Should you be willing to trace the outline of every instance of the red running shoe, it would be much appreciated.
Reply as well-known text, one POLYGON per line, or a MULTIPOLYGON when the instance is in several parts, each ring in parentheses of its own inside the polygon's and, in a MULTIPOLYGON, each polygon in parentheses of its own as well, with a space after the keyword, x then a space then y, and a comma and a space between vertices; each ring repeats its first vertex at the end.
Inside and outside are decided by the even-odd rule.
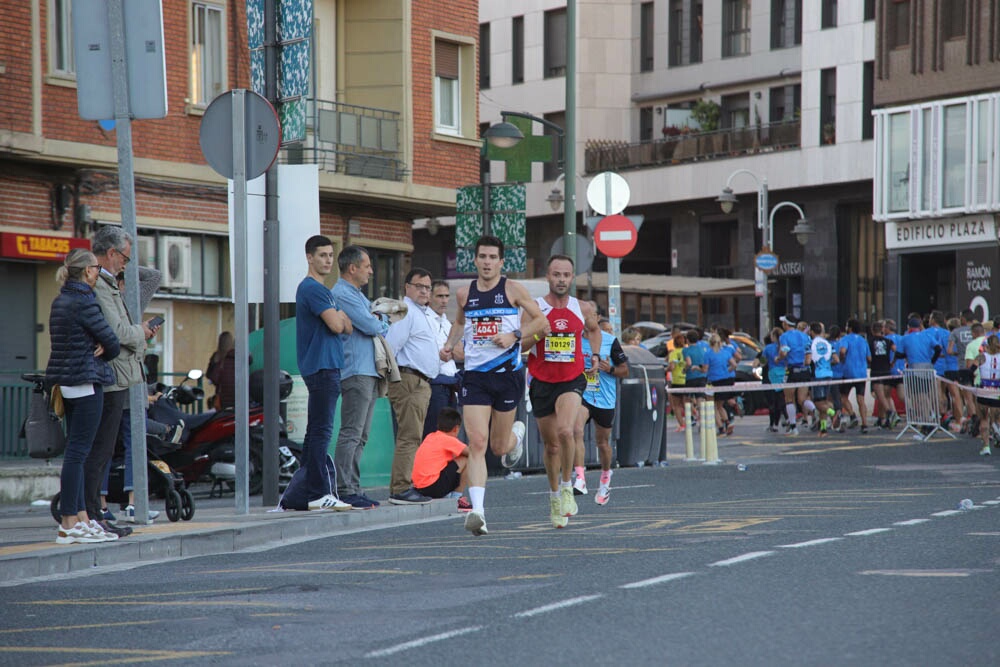
POLYGON ((457 507, 458 511, 465 512, 470 512, 472 509, 472 505, 470 501, 463 496, 458 499, 457 503, 457 507))

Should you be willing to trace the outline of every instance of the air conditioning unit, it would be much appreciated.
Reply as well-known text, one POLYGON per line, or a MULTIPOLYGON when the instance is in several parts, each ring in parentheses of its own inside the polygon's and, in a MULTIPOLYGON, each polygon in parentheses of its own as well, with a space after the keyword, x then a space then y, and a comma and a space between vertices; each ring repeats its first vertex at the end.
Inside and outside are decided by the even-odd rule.
POLYGON ((184 289, 192 288, 192 264, 191 241, 190 237, 176 236, 160 236, 159 243, 158 267, 162 274, 161 286, 165 288, 184 289))
POLYGON ((137 259, 139 266, 150 267, 156 267, 156 241, 155 237, 149 236, 137 236, 136 243, 137 259))

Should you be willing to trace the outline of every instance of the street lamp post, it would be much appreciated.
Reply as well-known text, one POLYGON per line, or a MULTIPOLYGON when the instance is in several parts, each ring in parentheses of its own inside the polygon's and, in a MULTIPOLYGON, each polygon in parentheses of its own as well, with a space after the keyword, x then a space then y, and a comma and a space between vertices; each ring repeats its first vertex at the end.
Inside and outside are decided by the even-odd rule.
MULTIPOLYGON (((723 212, 730 213, 737 200, 731 187, 733 179, 740 174, 746 174, 753 178, 758 186, 757 209, 757 226, 762 232, 762 245, 769 249, 773 247, 773 232, 768 215, 768 187, 766 178, 745 169, 740 169, 735 171, 728 177, 725 188, 717 199, 723 212)), ((767 275, 755 266, 755 274, 756 282, 761 285, 759 308, 760 339, 764 342, 769 331, 769 301, 767 275)))

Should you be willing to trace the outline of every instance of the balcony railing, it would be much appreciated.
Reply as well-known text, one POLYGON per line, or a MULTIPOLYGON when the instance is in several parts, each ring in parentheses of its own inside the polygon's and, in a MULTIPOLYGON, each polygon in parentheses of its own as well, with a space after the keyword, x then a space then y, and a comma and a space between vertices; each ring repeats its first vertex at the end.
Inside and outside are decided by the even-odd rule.
POLYGON ((400 114, 393 111, 321 100, 310 99, 306 140, 299 146, 292 146, 286 151, 285 161, 292 164, 315 163, 324 171, 375 179, 401 181, 407 173, 400 147, 400 114))
POLYGON ((590 140, 585 144, 585 173, 594 173, 678 164, 702 160, 711 160, 772 151, 796 148, 800 147, 800 123, 798 120, 751 127, 704 132, 683 133, 657 140, 630 144, 622 141, 590 140))

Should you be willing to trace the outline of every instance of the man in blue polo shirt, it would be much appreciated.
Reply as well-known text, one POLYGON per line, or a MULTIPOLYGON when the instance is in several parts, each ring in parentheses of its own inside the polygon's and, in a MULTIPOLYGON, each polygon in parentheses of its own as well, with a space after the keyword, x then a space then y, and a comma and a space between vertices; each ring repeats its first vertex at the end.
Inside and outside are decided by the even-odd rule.
POLYGON ((352 332, 352 325, 345 313, 337 308, 337 304, 323 280, 332 271, 334 252, 332 242, 326 236, 316 235, 306 241, 305 250, 309 271, 298 287, 296 297, 296 341, 298 367, 309 392, 307 425, 303 443, 302 465, 305 470, 305 482, 309 510, 351 510, 352 506, 341 501, 335 494, 331 479, 327 474, 326 461, 332 434, 335 409, 340 392, 340 370, 343 365, 343 350, 338 334, 352 332))

